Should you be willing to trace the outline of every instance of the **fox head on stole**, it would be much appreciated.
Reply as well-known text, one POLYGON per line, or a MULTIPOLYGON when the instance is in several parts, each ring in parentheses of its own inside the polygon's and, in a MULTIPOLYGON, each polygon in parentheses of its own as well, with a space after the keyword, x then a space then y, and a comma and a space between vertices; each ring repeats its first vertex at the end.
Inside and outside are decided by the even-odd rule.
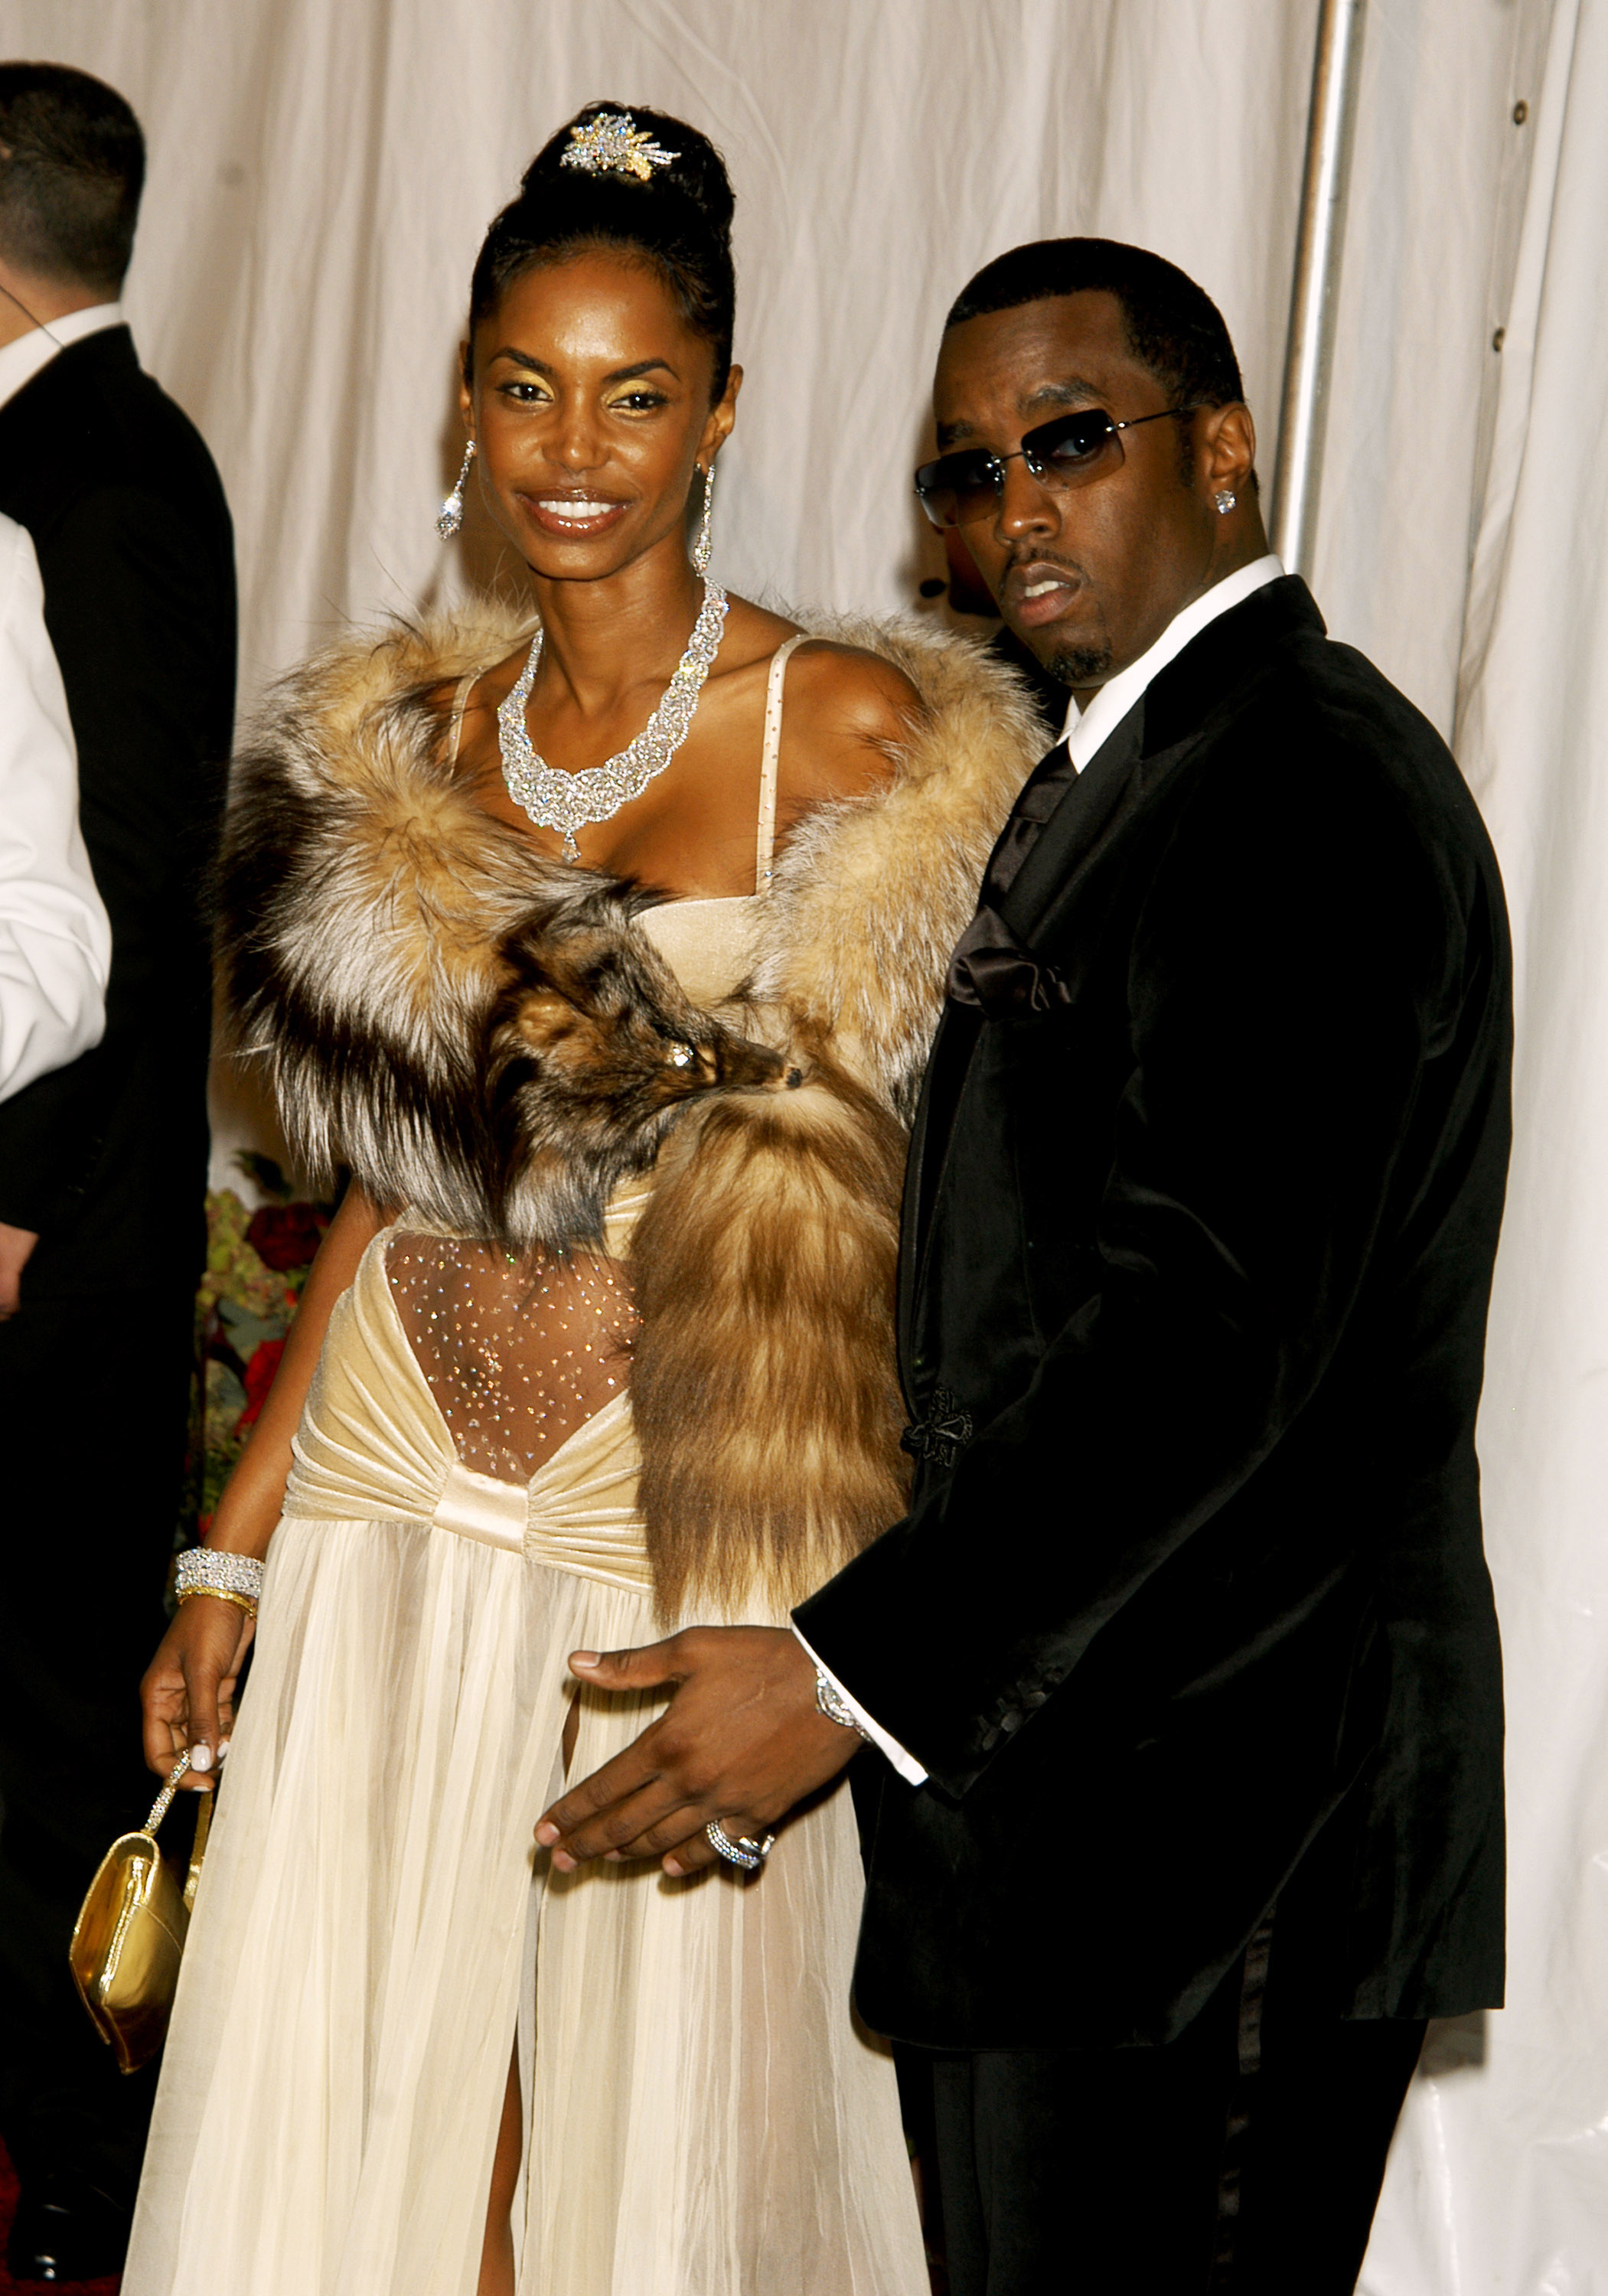
POLYGON ((492 1204, 503 1231, 555 1247, 600 1240, 602 1210, 622 1179, 652 1167, 669 1127, 693 1103, 716 1093, 787 1091, 804 1081, 801 1066, 692 1003, 646 937, 630 929, 636 903, 614 885, 594 879, 587 888, 523 920, 500 946, 506 983, 487 1019, 482 1068, 490 1128, 492 1204))

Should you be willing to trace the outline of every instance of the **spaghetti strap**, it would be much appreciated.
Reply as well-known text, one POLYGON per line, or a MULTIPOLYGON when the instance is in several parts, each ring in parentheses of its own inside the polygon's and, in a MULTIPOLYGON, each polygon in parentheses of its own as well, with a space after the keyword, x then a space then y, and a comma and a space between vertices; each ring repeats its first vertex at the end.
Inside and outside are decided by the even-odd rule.
POLYGON ((450 745, 450 762, 456 764, 461 748, 463 721, 470 693, 481 672, 472 668, 459 682, 455 691, 449 721, 451 728, 450 745))
POLYGON ((755 893, 767 892, 772 880, 778 764, 783 713, 783 687, 787 661, 797 647, 804 642, 808 633, 800 631, 783 644, 772 657, 767 688, 758 827, 755 893))

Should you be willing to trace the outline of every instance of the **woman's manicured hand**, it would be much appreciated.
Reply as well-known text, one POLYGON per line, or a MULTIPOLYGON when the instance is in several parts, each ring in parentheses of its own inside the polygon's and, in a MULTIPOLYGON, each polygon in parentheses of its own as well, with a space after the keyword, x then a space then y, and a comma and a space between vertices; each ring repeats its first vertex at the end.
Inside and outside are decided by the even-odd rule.
POLYGON ((234 1726, 234 1697, 240 1669, 255 1630, 254 1620, 236 1604, 202 1595, 184 1602, 164 1636, 141 1685, 144 1751, 149 1768, 166 1779, 180 1752, 192 1751, 192 1767, 183 1782, 185 1788, 204 1791, 211 1785, 220 1743, 226 1742, 234 1726))

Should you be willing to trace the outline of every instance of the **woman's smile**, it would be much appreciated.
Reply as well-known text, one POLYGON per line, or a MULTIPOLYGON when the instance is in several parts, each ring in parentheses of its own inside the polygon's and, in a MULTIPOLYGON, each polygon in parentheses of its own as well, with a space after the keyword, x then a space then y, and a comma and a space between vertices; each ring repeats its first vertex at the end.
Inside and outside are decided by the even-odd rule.
POLYGON ((553 489, 536 492, 518 491, 515 499, 532 523, 548 534, 572 538, 588 538, 608 531, 624 517, 631 506, 628 500, 610 497, 600 493, 577 493, 553 489))

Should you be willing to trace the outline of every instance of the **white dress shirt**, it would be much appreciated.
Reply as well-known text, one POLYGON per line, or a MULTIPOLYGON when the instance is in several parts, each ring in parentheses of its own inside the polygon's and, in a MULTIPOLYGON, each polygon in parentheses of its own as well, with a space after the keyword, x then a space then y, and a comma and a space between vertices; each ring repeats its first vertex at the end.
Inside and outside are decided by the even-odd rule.
POLYGON ((1086 709, 1080 710, 1075 698, 1071 698, 1062 737, 1068 742, 1073 765, 1080 774, 1156 676, 1206 627, 1265 586, 1283 577, 1284 570, 1276 554, 1269 553, 1218 581, 1178 613, 1145 652, 1103 685, 1086 709))
POLYGON ((92 306, 48 321, 0 348, 0 406, 4 405, 65 348, 101 331, 124 324, 125 315, 119 300, 92 306))
POLYGON ((111 952, 110 923, 94 881, 79 826, 77 755, 61 674, 45 627, 42 586, 30 537, 19 524, 0 514, 0 1100, 92 1048, 102 1037, 111 952))
MULTIPOLYGON (((1147 651, 1106 683, 1084 711, 1071 699, 1062 738, 1067 741, 1074 767, 1080 775, 1158 674, 1209 624, 1284 573, 1280 559, 1271 552, 1220 580, 1180 611, 1147 651)), ((823 1663, 795 1625, 793 1632, 817 1669, 838 1691, 867 1737, 887 1758, 899 1775, 914 1786, 924 1784, 928 1775, 923 1765, 878 1724, 823 1663)))

